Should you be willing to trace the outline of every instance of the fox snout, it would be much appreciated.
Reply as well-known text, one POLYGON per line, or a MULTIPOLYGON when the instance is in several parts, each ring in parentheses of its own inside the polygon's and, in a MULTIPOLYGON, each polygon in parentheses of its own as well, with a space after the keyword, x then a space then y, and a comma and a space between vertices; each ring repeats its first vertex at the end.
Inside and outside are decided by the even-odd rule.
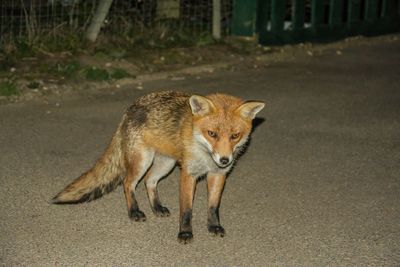
POLYGON ((219 158, 221 159, 219 160, 221 164, 225 165, 229 163, 230 162, 229 158, 225 157, 221 157, 223 158, 219 158))
POLYGON ((212 155, 212 157, 214 161, 217 165, 218 167, 223 168, 224 168, 230 165, 233 161, 233 156, 232 154, 228 155, 222 155, 222 157, 219 153, 213 152, 212 155))

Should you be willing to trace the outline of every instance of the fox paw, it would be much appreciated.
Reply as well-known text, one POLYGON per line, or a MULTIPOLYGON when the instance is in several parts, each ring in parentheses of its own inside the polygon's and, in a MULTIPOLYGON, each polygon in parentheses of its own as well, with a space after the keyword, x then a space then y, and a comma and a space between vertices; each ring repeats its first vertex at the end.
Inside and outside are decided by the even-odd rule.
POLYGON ((186 231, 182 232, 179 232, 178 237, 178 241, 181 243, 186 244, 190 243, 193 239, 193 235, 192 232, 186 231))
POLYGON ((164 207, 165 206, 157 205, 159 206, 155 206, 153 209, 154 214, 158 217, 166 217, 170 216, 170 212, 169 212, 168 208, 164 207))
POLYGON ((136 221, 141 222, 146 220, 146 218, 145 214, 141 211, 137 209, 133 210, 130 210, 129 215, 130 219, 136 221))
POLYGON ((208 231, 215 236, 218 236, 223 237, 225 235, 225 231, 223 227, 219 225, 209 225, 208 227, 208 231))

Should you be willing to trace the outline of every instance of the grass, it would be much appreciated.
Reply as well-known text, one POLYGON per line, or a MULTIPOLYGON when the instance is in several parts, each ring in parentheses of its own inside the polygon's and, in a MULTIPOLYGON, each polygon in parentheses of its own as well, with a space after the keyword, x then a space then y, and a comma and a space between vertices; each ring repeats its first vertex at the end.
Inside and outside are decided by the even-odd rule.
POLYGON ((64 77, 71 78, 76 76, 82 68, 82 67, 79 62, 73 60, 73 61, 62 62, 58 62, 51 66, 50 67, 49 72, 52 72, 56 74, 60 75, 64 77))
POLYGON ((109 73, 110 73, 110 78, 114 80, 118 80, 120 79, 127 78, 131 77, 132 79, 132 75, 131 75, 125 70, 121 68, 113 68, 115 69, 111 69, 109 73))
POLYGON ((138 48, 153 49, 165 49, 181 47, 204 46, 215 43, 215 41, 209 32, 201 28, 197 29, 195 25, 184 27, 173 21, 166 20, 144 28, 133 25, 116 31, 112 34, 109 32, 100 35, 95 44, 86 40, 83 29, 73 29, 67 26, 60 26, 56 31, 40 29, 36 29, 34 36, 16 38, 9 34, 1 39, 8 40, 0 44, 0 54, 11 55, 17 58, 30 57, 34 57, 44 52, 49 54, 68 51, 72 54, 78 54, 82 52, 102 51, 97 55, 101 57, 101 53, 115 59, 123 58, 131 51, 138 48))
MULTIPOLYGON (((55 31, 47 31, 41 30, 35 31, 35 35, 29 39, 25 38, 14 38, 11 34, 0 43, 0 78, 16 77, 30 81, 25 85, 29 89, 40 89, 43 82, 72 81, 110 81, 136 77, 128 72, 128 67, 130 72, 152 72, 166 69, 174 65, 194 64, 202 60, 202 55, 182 50, 211 45, 217 43, 208 32, 201 33, 200 29, 184 28, 178 25, 160 23, 149 27, 144 30, 132 27, 124 32, 110 34, 110 32, 105 31, 94 44, 85 40, 83 32, 61 27, 55 31), (126 66, 127 69, 108 66, 126 66), (116 63, 127 61, 126 65, 116 63)), ((14 81, 1 82, 0 95, 13 95, 18 94, 14 81)), ((24 90, 23 86, 20 90, 24 90)))
POLYGON ((105 81, 112 80, 108 71, 104 69, 95 67, 90 67, 85 70, 85 76, 87 80, 92 81, 105 81))
POLYGON ((123 69, 119 68, 106 69, 94 67, 89 67, 84 70, 85 74, 85 78, 90 81, 104 81, 117 80, 133 76, 123 69))
POLYGON ((72 61, 63 62, 59 62, 46 66, 48 73, 52 73, 56 75, 68 78, 81 79, 79 78, 85 79, 91 81, 104 81, 117 80, 129 77, 133 77, 127 71, 121 68, 117 68, 105 69, 94 66, 87 67, 83 66, 77 61, 72 60, 72 61))
POLYGON ((6 72, 10 71, 10 69, 14 67, 17 63, 15 59, 11 57, 5 57, 5 59, 1 61, 0 62, 0 72, 6 72))
POLYGON ((9 96, 18 95, 17 87, 15 83, 11 81, 2 81, 4 82, 0 82, 0 95, 3 96, 9 96))

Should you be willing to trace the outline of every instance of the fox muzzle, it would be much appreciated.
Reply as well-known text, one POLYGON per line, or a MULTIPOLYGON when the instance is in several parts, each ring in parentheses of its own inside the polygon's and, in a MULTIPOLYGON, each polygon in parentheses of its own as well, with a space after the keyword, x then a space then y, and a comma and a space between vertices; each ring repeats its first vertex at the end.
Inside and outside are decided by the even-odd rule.
POLYGON ((224 168, 228 166, 233 162, 233 158, 232 155, 228 156, 222 156, 222 157, 218 154, 213 152, 212 157, 217 166, 221 168, 224 168))

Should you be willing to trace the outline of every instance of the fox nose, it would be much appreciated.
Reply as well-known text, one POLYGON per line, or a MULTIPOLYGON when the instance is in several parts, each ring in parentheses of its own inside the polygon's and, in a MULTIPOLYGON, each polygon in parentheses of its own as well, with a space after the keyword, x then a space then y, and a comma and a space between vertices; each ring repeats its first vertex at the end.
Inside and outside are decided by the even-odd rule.
POLYGON ((220 159, 220 163, 224 165, 228 164, 229 162, 229 158, 225 157, 221 157, 220 159))

